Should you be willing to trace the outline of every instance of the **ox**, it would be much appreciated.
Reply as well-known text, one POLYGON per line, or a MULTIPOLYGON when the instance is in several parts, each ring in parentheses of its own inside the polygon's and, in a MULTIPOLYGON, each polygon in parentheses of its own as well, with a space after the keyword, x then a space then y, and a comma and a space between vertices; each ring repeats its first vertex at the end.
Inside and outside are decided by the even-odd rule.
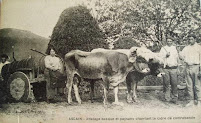
MULTIPOLYGON (((72 103, 71 93, 72 87, 74 88, 75 96, 77 101, 81 104, 81 100, 78 91, 77 83, 78 79, 76 79, 78 76, 83 79, 89 79, 93 80, 102 79, 102 83, 104 90, 104 106, 106 106, 107 102, 107 92, 109 88, 109 85, 112 85, 114 88, 115 100, 112 104, 122 105, 122 103, 118 101, 118 84, 125 81, 128 74, 130 72, 134 69, 136 57, 136 51, 132 49, 130 54, 128 56, 127 54, 115 51, 111 51, 101 50, 90 52, 86 52, 78 50, 74 50, 70 52, 65 55, 65 60, 66 70, 68 78, 67 77, 68 98, 68 103, 72 103)), ((141 68, 142 71, 146 68, 148 72, 149 71, 148 67, 144 67, 144 68, 141 68)))
POLYGON ((146 76, 150 74, 158 77, 162 77, 163 73, 164 74, 161 70, 161 66, 164 64, 164 60, 161 58, 160 58, 158 53, 155 53, 148 49, 143 47, 136 49, 136 55, 139 57, 143 57, 145 61, 142 61, 137 59, 136 62, 136 63, 140 64, 143 63, 147 63, 150 69, 150 72, 145 74, 136 69, 140 69, 137 67, 135 67, 135 70, 129 73, 127 77, 126 78, 127 90, 128 88, 127 101, 129 103, 138 101, 137 100, 137 85, 139 81, 140 81, 146 76))
MULTIPOLYGON (((143 79, 146 76, 150 74, 153 75, 160 77, 165 73, 161 73, 160 68, 163 63, 164 65, 163 59, 160 58, 158 53, 155 53, 148 49, 144 47, 133 47, 130 49, 121 49, 113 50, 127 55, 128 58, 134 62, 134 69, 130 72, 128 74, 126 78, 127 90, 128 88, 127 101, 129 103, 138 101, 137 100, 137 83, 143 79), (136 57, 131 57, 133 52, 134 53, 136 57), (148 68, 144 69, 141 69, 146 66, 147 67, 148 65, 148 68)), ((99 48, 91 51, 92 52, 100 52, 100 51, 104 52, 111 51, 106 49, 99 48)), ((92 85, 91 83, 91 91, 92 89, 91 96, 91 100, 93 100, 94 92, 93 93, 94 87, 93 83, 92 85)))

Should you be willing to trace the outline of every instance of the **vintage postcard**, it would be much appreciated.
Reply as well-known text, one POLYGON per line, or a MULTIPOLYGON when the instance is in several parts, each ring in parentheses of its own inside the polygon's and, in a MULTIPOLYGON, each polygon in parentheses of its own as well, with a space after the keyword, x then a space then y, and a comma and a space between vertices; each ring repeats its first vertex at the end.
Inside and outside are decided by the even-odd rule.
POLYGON ((200 0, 100 0, 0 0, 0 123, 80 123, 97 122, 112 123, 110 122, 133 123, 199 123, 201 119, 201 12, 200 0))

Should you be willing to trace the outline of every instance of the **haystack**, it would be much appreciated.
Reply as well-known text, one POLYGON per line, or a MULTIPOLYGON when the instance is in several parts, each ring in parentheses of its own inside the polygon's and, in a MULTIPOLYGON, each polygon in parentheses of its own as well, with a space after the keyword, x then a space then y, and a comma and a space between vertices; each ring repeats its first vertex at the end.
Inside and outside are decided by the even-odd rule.
POLYGON ((85 51, 90 51, 95 48, 100 48, 98 47, 106 48, 107 46, 104 40, 104 36, 98 25, 96 21, 92 16, 87 8, 82 6, 75 6, 77 7, 73 7, 65 9, 61 14, 59 19, 53 31, 50 42, 49 41, 47 52, 49 51, 49 46, 54 46, 55 50, 56 50, 57 54, 63 57, 69 51, 77 49, 85 51))

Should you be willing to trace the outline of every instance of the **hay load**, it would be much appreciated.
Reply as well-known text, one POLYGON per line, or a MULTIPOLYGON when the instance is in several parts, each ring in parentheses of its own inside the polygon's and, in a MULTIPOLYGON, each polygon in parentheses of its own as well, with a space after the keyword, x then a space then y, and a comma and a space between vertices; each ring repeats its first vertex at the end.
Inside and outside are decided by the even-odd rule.
POLYGON ((29 58, 31 56, 37 58, 41 58, 41 54, 33 51, 29 49, 34 49, 43 53, 46 51, 49 40, 49 39, 42 37, 33 33, 29 31, 17 29, 11 28, 3 28, 5 29, 0 29, 0 55, 2 54, 6 54, 8 55, 10 59, 9 60, 10 62, 14 61, 12 55, 13 57, 13 52, 14 52, 16 60, 18 61, 20 60, 29 58))
POLYGON ((56 50, 57 54, 58 54, 63 57, 68 52, 72 50, 77 49, 85 51, 90 51, 95 48, 102 47, 102 48, 106 48, 107 46, 106 42, 104 40, 104 36, 98 25, 98 24, 95 19, 91 16, 90 12, 86 7, 80 6, 75 6, 77 7, 73 7, 65 9, 60 16, 60 17, 55 27, 54 27, 50 42, 49 42, 47 51, 45 52, 48 52, 50 46, 54 46, 56 50))

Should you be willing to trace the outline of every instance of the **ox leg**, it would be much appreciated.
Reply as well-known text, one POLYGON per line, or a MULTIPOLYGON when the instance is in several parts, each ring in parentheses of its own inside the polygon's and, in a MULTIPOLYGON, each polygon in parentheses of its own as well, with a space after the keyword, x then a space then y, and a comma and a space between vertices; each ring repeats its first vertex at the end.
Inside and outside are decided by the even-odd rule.
POLYGON ((131 86, 132 83, 131 78, 131 74, 128 74, 128 75, 126 79, 127 91, 128 91, 127 96, 127 103, 133 103, 132 96, 131 97, 132 93, 131 95, 132 91, 131 93, 132 88, 131 90, 132 84, 131 86))
POLYGON ((81 104, 81 99, 79 93, 78 84, 79 82, 78 77, 74 77, 73 81, 74 79, 73 84, 73 86, 76 99, 79 104, 81 104))
POLYGON ((73 82, 72 78, 74 78, 72 76, 68 76, 67 79, 67 85, 66 85, 68 92, 67 96, 68 95, 67 97, 69 105, 70 104, 72 103, 72 99, 71 95, 73 82))
POLYGON ((95 84, 93 80, 91 80, 90 83, 91 91, 90 95, 91 101, 91 103, 93 103, 94 93, 94 84, 95 84))
POLYGON ((133 83, 133 101, 136 102, 137 102, 137 82, 135 80, 133 83))
POLYGON ((107 97, 108 89, 107 91, 106 87, 104 87, 104 97, 103 95, 104 100, 103 103, 104 103, 104 107, 107 107, 108 103, 107 97))
POLYGON ((121 102, 119 102, 118 98, 118 94, 119 86, 120 85, 114 87, 115 102, 114 100, 113 104, 123 106, 123 103, 121 102))
POLYGON ((109 82, 107 78, 103 78, 103 82, 102 85, 104 89, 104 93, 103 100, 104 98, 103 104, 104 102, 104 107, 107 107, 108 104, 107 95, 109 88, 109 82))

